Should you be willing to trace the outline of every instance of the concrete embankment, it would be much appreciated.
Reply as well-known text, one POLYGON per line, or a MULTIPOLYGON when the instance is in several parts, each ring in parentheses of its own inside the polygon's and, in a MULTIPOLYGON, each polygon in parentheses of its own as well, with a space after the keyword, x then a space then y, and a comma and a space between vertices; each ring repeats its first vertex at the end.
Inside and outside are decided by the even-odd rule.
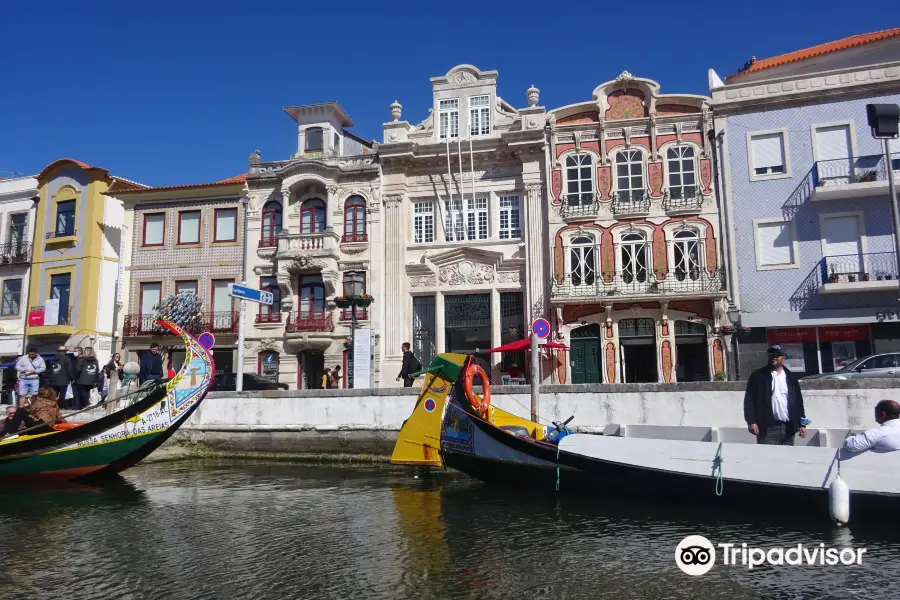
MULTIPOLYGON (((182 448, 179 452, 191 455, 270 456, 380 462, 388 459, 402 423, 413 410, 418 389, 398 389, 211 393, 168 444, 182 448)), ((574 414, 570 427, 580 432, 601 432, 609 423, 632 424, 743 427, 744 382, 704 382, 692 383, 542 386, 539 409, 542 422, 561 421, 574 414)), ((857 430, 873 426, 873 407, 880 399, 900 397, 900 379, 874 379, 854 381, 812 381, 803 383, 806 414, 812 421, 810 428, 845 428, 857 430)), ((493 403, 500 408, 527 418, 529 414, 530 398, 527 386, 493 387, 493 403)))

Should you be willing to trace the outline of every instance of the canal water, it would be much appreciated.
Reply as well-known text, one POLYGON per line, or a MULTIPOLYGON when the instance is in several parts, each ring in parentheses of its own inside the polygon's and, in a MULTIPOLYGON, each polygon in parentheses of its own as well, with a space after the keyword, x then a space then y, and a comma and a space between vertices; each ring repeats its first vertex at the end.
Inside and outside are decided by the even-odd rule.
POLYGON ((0 599, 341 599, 364 600, 389 599, 616 599, 665 600, 855 598, 894 600, 900 596, 900 529, 895 519, 880 527, 835 529, 820 514, 808 518, 752 517, 738 513, 556 496, 550 491, 527 493, 492 489, 458 474, 418 477, 405 471, 273 463, 192 461, 139 465, 114 483, 100 487, 3 490, 0 497, 0 599), (824 544, 866 548, 862 565, 768 567, 752 569, 716 564, 708 574, 693 578, 679 571, 674 560, 676 544, 693 533, 718 541, 766 548, 824 544))

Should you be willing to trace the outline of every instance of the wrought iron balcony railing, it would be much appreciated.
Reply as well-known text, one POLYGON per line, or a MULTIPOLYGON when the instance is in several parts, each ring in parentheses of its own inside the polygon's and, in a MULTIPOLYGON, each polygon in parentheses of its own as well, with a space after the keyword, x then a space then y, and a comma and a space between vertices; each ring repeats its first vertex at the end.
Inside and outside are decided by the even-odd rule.
POLYGON ((560 281, 554 279, 551 292, 553 299, 562 300, 571 299, 652 297, 671 295, 693 295, 704 296, 717 295, 725 290, 725 268, 710 270, 703 267, 693 267, 689 269, 672 269, 666 273, 643 270, 603 273, 569 274, 560 281))
POLYGON ((648 192, 643 190, 636 191, 620 191, 615 194, 612 204, 613 214, 617 215, 624 214, 646 213, 650 211, 651 201, 648 192))
MULTIPOLYGON (((200 317, 186 327, 187 332, 196 335, 207 332, 222 334, 237 333, 239 321, 239 313, 235 311, 221 311, 219 312, 207 312, 201 313, 200 317)), ((123 328, 123 335, 132 337, 137 336, 169 336, 174 335, 168 330, 157 326, 154 314, 129 314, 124 317, 123 328)))
POLYGON ((563 199, 559 207, 560 216, 563 218, 572 218, 594 216, 598 215, 599 203, 592 194, 570 194, 563 199))
POLYGON ((300 332, 332 332, 334 329, 333 317, 330 312, 322 311, 300 312, 291 312, 285 327, 285 331, 289 333, 300 332))
MULTIPOLYGON (((365 321, 369 319, 368 313, 368 309, 363 307, 356 307, 356 321, 365 321)), ((340 319, 342 321, 351 321, 353 308, 346 308, 341 310, 340 319)))
POLYGON ((278 244, 276 237, 267 236, 263 236, 259 241, 258 248, 264 249, 265 248, 277 248, 278 244))
POLYGON ((32 245, 30 242, 18 242, 0 245, 0 265, 7 265, 26 264, 31 261, 32 245))
POLYGON ((663 207, 665 211, 698 210, 703 206, 703 198, 697 186, 682 186, 680 187, 671 187, 666 190, 665 196, 663 202, 663 207))
MULTIPOLYGON (((72 305, 67 307, 60 307, 59 309, 57 323, 54 324, 45 322, 46 326, 63 325, 73 325, 72 320, 72 305)), ((45 306, 41 305, 29 307, 29 312, 40 311, 45 311, 45 306)))
POLYGON ((345 233, 341 239, 341 243, 363 243, 368 242, 368 237, 366 233, 345 233))
POLYGON ((873 253, 831 256, 823 257, 818 263, 819 285, 830 283, 849 283, 871 281, 898 280, 898 274, 896 256, 894 252, 873 253))
MULTIPOLYGON (((856 157, 819 161, 815 163, 812 173, 814 187, 844 185, 880 181, 887 181, 887 171, 883 154, 856 157)), ((900 152, 891 154, 891 168, 895 180, 900 179, 900 152)))
POLYGON ((272 311, 260 312, 256 315, 256 323, 261 324, 282 323, 282 313, 280 312, 280 308, 274 308, 273 306, 272 311))
POLYGON ((50 231, 45 234, 45 239, 50 240, 56 238, 69 237, 77 235, 77 231, 73 224, 68 226, 55 229, 54 231, 50 231))

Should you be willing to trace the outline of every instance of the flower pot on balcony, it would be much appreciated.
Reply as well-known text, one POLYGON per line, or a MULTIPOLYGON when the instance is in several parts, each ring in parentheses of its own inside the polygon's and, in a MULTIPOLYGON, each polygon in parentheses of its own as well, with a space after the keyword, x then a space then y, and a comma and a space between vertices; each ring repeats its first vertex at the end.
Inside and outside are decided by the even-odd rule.
POLYGON ((349 308, 352 306, 353 302, 350 297, 342 296, 336 296, 334 299, 335 304, 340 308, 349 308))
POLYGON ((869 273, 865 273, 863 276, 863 281, 870 281, 871 279, 870 275, 869 273))
POLYGON ((838 275, 833 273, 833 274, 830 275, 829 279, 829 283, 837 283, 839 280, 838 275))
POLYGON ((857 280, 857 276, 855 275, 848 275, 848 281, 851 282, 856 282, 857 280))

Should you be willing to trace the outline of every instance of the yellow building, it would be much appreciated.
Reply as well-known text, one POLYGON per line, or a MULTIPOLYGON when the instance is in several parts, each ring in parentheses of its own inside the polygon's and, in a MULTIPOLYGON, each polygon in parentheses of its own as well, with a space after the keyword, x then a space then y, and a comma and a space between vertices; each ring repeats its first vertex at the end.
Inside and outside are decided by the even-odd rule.
POLYGON ((110 176, 108 170, 71 159, 60 159, 47 166, 38 176, 39 201, 36 214, 34 250, 30 284, 27 343, 36 346, 41 353, 52 353, 61 344, 71 349, 77 346, 92 346, 102 364, 109 359, 117 309, 121 301, 121 293, 118 289, 124 213, 121 202, 105 193, 114 182, 119 182, 118 187, 143 188, 140 184, 110 176))

